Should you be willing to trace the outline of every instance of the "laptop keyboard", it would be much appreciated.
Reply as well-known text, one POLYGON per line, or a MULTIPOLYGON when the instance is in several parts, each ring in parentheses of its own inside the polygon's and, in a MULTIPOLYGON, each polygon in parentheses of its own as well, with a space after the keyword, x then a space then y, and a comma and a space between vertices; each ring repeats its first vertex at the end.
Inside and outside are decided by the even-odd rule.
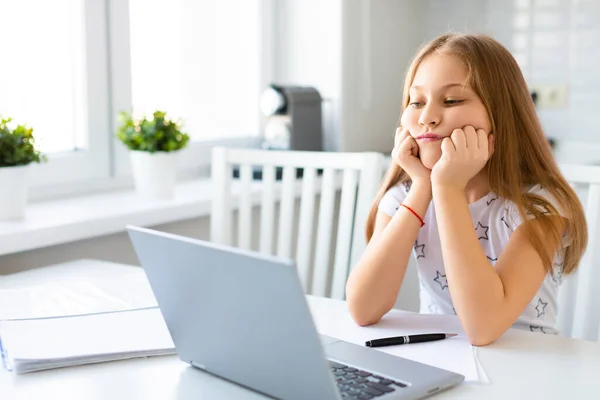
POLYGON ((365 371, 344 365, 333 361, 329 361, 343 399, 352 400, 369 400, 396 391, 397 389, 406 387, 406 384, 381 377, 365 371))

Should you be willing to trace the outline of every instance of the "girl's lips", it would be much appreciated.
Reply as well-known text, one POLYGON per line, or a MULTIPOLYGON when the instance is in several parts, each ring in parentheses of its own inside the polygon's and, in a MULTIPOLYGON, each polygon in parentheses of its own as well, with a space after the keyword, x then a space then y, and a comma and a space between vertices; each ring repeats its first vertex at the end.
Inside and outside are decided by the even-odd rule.
POLYGON ((445 137, 435 134, 424 134, 419 136, 415 139, 425 142, 432 142, 441 140, 445 137))

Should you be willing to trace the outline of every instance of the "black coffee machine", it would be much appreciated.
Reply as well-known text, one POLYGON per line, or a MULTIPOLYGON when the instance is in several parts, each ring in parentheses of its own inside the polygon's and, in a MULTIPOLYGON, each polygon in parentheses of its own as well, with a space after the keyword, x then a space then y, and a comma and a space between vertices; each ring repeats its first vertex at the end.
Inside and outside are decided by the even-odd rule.
MULTIPOLYGON (((271 84, 261 96, 259 105, 262 112, 266 117, 262 149, 275 150, 318 151, 323 151, 322 114, 322 99, 318 91, 314 87, 298 86, 290 86, 271 84)), ((253 172, 254 179, 261 180, 262 172, 261 168, 255 168, 253 172)), ((282 176, 282 168, 276 168, 276 179, 280 180, 282 176)), ((298 169, 296 174, 297 178, 302 176, 302 170, 298 169)), ((239 172, 235 167, 233 175, 237 179, 239 172)))
POLYGON ((262 95, 260 101, 260 109, 267 118, 265 126, 263 149, 289 150, 321 151, 323 147, 322 122, 322 99, 318 91, 312 87, 294 86, 283 86, 272 84, 262 95))

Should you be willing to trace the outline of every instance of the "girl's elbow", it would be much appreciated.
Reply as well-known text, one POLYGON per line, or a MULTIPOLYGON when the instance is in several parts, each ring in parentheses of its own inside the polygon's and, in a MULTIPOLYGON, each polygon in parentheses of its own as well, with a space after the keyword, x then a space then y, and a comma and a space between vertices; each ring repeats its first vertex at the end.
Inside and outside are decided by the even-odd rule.
POLYGON ((353 320, 357 325, 361 326, 365 326, 372 325, 378 322, 381 318, 374 315, 366 310, 360 308, 360 306, 355 305, 351 302, 348 302, 348 307, 350 315, 353 320))
POLYGON ((373 298, 373 296, 366 296, 364 292, 357 291, 350 283, 350 280, 346 287, 346 300, 349 313, 355 323, 360 326, 366 326, 378 323, 383 316, 391 309, 395 303, 395 299, 391 299, 391 302, 386 299, 377 298, 373 298))
POLYGON ((380 320, 383 315, 373 312, 373 309, 365 308, 362 302, 348 300, 347 304, 350 316, 355 323, 360 326, 366 326, 376 324, 380 320))
POLYGON ((471 345, 478 347, 481 347, 486 346, 492 343, 497 339, 483 336, 482 337, 472 336, 467 336, 468 339, 471 345))
POLYGON ((500 335, 494 333, 489 331, 483 330, 476 330, 473 329, 469 330, 465 330, 466 336, 471 345, 475 346, 480 347, 486 346, 492 343, 499 338, 500 335))
POLYGON ((351 314, 352 318, 356 324, 362 327, 372 325, 377 323, 382 318, 378 318, 371 316, 366 315, 362 316, 356 315, 352 313, 351 314))

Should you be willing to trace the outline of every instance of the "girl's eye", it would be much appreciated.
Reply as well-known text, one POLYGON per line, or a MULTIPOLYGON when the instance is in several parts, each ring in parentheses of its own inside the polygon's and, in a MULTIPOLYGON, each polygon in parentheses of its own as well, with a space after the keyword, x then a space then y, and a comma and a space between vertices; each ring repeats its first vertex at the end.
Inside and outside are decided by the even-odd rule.
POLYGON ((449 99, 445 101, 445 104, 449 105, 453 105, 458 104, 463 102, 463 100, 459 100, 449 99))
POLYGON ((420 107, 421 105, 422 107, 422 103, 418 102, 412 102, 408 104, 411 105, 409 106, 416 108, 420 107))

